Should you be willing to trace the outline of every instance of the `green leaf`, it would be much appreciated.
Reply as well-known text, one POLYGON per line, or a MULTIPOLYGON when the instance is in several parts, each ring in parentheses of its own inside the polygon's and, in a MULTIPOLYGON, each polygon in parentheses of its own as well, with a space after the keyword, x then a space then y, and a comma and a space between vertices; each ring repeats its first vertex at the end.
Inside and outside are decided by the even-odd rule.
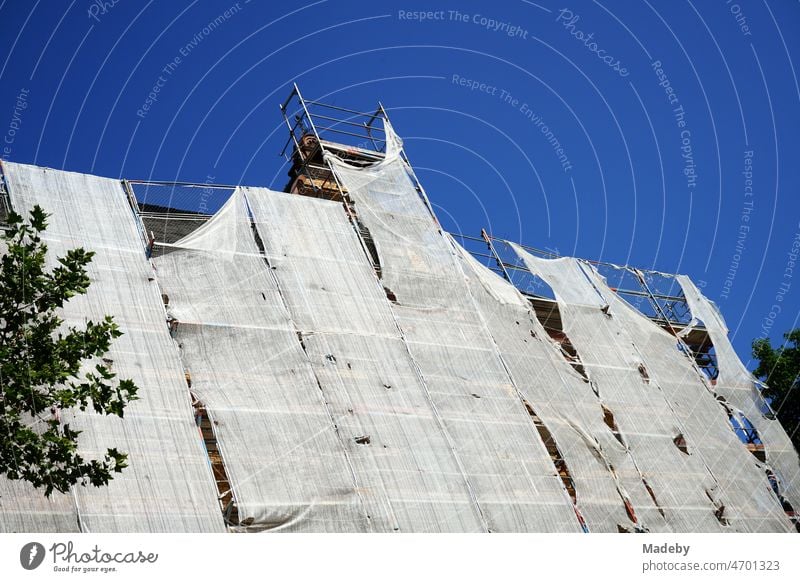
POLYGON ((775 410, 777 417, 790 436, 795 447, 800 449, 800 386, 798 386, 798 376, 800 372, 800 327, 784 334, 785 343, 781 346, 775 349, 768 338, 755 339, 752 344, 752 355, 758 362, 758 366, 754 371, 754 375, 765 382, 767 386, 764 390, 764 396, 770 400, 771 407, 775 410))
POLYGON ((30 212, 27 221, 13 210, 7 217, 8 230, 2 235, 8 249, 0 259, 0 435, 0 474, 11 480, 23 480, 42 490, 45 496, 67 491, 76 485, 106 486, 112 476, 127 467, 127 455, 110 447, 102 459, 84 459, 79 453, 81 432, 60 420, 71 412, 86 411, 90 404, 96 413, 122 417, 128 403, 136 399, 137 387, 130 379, 118 380, 111 367, 98 360, 107 353, 113 340, 123 335, 111 316, 106 316, 99 322, 87 321, 83 328, 62 329, 60 311, 69 299, 87 292, 91 283, 86 268, 96 253, 81 248, 71 249, 64 256, 53 258, 54 267, 48 270, 47 247, 40 238, 47 226, 48 214, 37 205, 30 212), (28 427, 31 417, 41 420, 33 429, 28 427), (87 367, 93 371, 77 377, 87 367))

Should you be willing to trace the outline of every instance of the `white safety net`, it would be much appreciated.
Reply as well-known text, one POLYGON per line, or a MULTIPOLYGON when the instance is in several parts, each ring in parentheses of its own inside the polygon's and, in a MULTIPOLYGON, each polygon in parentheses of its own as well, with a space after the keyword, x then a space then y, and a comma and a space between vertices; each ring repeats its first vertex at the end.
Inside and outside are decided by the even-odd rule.
POLYGON ((648 489, 648 484, 619 433, 615 433, 614 410, 595 393, 593 384, 576 370, 539 321, 530 304, 515 287, 489 270, 453 241, 453 246, 459 250, 475 303, 499 348, 504 362, 521 395, 540 420, 565 464, 565 468, 574 483, 576 506, 591 532, 644 531, 671 531, 648 489))
POLYGON ((742 423, 741 415, 754 427, 763 446, 766 457, 766 467, 775 473, 780 494, 786 498, 796 510, 800 507, 800 461, 797 452, 783 427, 773 414, 765 400, 755 379, 738 357, 728 337, 728 328, 722 316, 714 303, 705 297, 688 277, 679 275, 677 279, 682 288, 694 320, 686 329, 686 333, 701 321, 710 336, 717 362, 718 376, 713 386, 714 392, 734 414, 734 422, 742 423))
MULTIPOLYGON (((256 244, 243 190, 237 189, 227 203, 211 220, 190 235, 167 248, 169 252, 154 260, 158 279, 168 299, 168 314, 177 324, 175 335, 195 395, 208 411, 228 482, 221 484, 231 489, 237 517, 231 526, 252 531, 367 531, 368 524, 344 450, 312 366, 303 350, 275 276, 256 244)), ((310 225, 296 224, 298 231, 310 225)))
POLYGON ((514 249, 529 269, 551 286, 556 296, 564 332, 575 348, 601 399, 614 413, 620 432, 643 476, 648 482, 670 528, 676 531, 789 531, 791 525, 769 487, 766 475, 759 471, 728 423, 724 410, 714 399, 691 360, 679 351, 677 339, 646 318, 614 293, 590 264, 571 258, 548 260, 535 257, 518 247, 514 249))
POLYGON ((124 420, 86 412, 64 418, 83 431, 79 447, 89 459, 114 446, 128 453, 130 467, 103 488, 79 487, 50 499, 23 483, 0 478, 0 531, 86 531, 99 532, 226 531, 256 531, 339 532, 725 532, 776 532, 793 530, 779 497, 799 508, 800 461, 786 433, 772 417, 754 381, 733 350, 719 312, 686 277, 678 277, 694 317, 685 334, 702 320, 715 346, 720 376, 715 383, 704 378, 682 342, 621 299, 590 264, 574 259, 545 260, 513 247, 528 269, 554 289, 561 330, 545 329, 527 297, 473 258, 440 228, 402 153, 402 142, 386 123, 387 149, 384 160, 361 168, 325 154, 349 200, 346 204, 253 188, 238 188, 216 215, 148 263, 136 219, 119 181, 7 163, 2 165, 14 208, 23 213, 37 203, 52 215, 45 236, 51 259, 78 245, 95 252, 88 295, 71 299, 63 310, 66 323, 79 326, 112 314, 124 333, 108 354, 113 372, 138 384, 141 399, 129 405, 124 420), (747 418, 765 446, 766 462, 759 461, 741 442, 728 419, 747 418))
POLYGON ((443 236, 425 201, 419 196, 400 153, 400 141, 386 123, 388 146, 385 160, 365 168, 356 168, 328 155, 327 159, 352 199, 359 221, 366 227, 379 255, 383 286, 392 301, 392 311, 429 394, 433 408, 452 447, 486 529, 493 531, 582 531, 568 495, 534 423, 504 365, 496 345, 474 305, 454 248, 443 236))
POLYGON ((352 462, 359 487, 374 531, 439 532, 481 531, 481 522, 455 455, 431 403, 431 399, 394 320, 390 306, 341 204, 251 188, 246 194, 268 259, 300 333, 304 348, 314 366, 322 390, 352 462))
POLYGON ((92 282, 87 295, 74 297, 62 308, 65 324, 82 328, 88 320, 99 321, 106 315, 112 315, 124 334, 113 342, 105 363, 122 379, 131 378, 139 388, 139 399, 128 405, 123 419, 91 413, 62 414, 62 421, 83 432, 79 438, 79 450, 86 459, 101 457, 110 446, 127 453, 129 467, 114 477, 107 487, 75 486, 70 495, 53 495, 52 501, 45 501, 42 492, 19 482, 0 481, 0 528, 4 531, 66 531, 115 532, 224 531, 209 464, 193 418, 189 393, 178 354, 169 336, 161 296, 144 252, 144 245, 120 181, 17 164, 2 163, 12 205, 23 216, 37 203, 51 215, 44 239, 48 246, 51 266, 71 248, 83 247, 96 253, 87 270, 92 282))

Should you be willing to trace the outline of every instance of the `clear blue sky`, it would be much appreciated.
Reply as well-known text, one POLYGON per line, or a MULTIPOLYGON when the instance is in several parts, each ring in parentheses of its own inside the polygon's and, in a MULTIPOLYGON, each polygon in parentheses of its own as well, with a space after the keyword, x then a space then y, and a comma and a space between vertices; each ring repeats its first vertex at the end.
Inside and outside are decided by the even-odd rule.
POLYGON ((707 1, 433 2, 195 2, 112 0, 39 1, 1 0, 0 128, 4 159, 108 176, 284 187, 286 167, 278 154, 286 138, 278 107, 296 80, 306 96, 357 109, 369 109, 382 100, 446 228, 476 235, 483 226, 499 236, 567 254, 687 274, 699 281, 727 318, 738 352, 748 360, 750 339, 766 334, 776 341, 785 330, 797 325, 800 308, 800 263, 792 270, 789 255, 800 232, 800 167, 796 134, 800 124, 800 3, 793 0, 762 2, 707 1), (159 92, 147 111, 142 109, 155 86, 159 92), (422 20, 414 11, 432 11, 422 20))

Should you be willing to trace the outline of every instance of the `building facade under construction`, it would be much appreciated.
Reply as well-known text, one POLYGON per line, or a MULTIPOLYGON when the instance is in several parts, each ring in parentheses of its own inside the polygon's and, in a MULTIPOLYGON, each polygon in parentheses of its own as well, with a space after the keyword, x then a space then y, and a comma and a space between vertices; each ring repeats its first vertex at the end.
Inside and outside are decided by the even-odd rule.
POLYGON ((128 467, 105 487, 78 486, 49 498, 25 482, 0 479, 0 532, 790 532, 796 529, 794 509, 800 507, 800 460, 755 380, 734 352, 721 314, 688 277, 546 254, 482 232, 474 237, 443 231, 382 106, 369 114, 303 99, 296 87, 282 108, 288 131, 289 180, 283 193, 262 188, 121 180, 2 162, 3 203, 23 215, 38 203, 51 215, 45 236, 51 262, 75 246, 94 251, 88 294, 71 299, 63 308, 65 323, 78 326, 111 314, 124 333, 105 356, 113 373, 136 382, 140 399, 129 404, 124 418, 77 412, 63 415, 79 431, 81 452, 89 459, 113 446, 128 454, 128 467), (145 192, 166 189, 197 194, 205 188, 226 200, 214 214, 147 199, 145 192))

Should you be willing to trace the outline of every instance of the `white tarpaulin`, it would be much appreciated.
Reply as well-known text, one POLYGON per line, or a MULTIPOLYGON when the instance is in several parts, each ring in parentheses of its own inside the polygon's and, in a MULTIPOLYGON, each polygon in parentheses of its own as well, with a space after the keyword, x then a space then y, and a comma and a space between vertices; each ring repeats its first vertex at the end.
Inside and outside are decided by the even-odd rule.
POLYGON ((75 531, 79 525, 84 531, 103 532, 225 531, 209 465, 193 418, 190 397, 178 354, 169 335, 161 296, 148 263, 132 211, 120 181, 4 162, 2 166, 13 208, 24 216, 37 203, 51 215, 44 239, 48 246, 51 265, 70 248, 83 247, 96 253, 87 270, 92 282, 87 295, 72 298, 63 309, 65 324, 83 327, 87 320, 100 321, 106 314, 113 316, 124 335, 114 341, 107 357, 119 379, 131 378, 139 388, 139 399, 128 405, 123 419, 86 412, 62 419, 83 432, 79 438, 79 449, 86 458, 100 458, 110 446, 128 454, 128 468, 116 475, 107 487, 75 486, 71 495, 54 495, 52 501, 44 501, 42 490, 0 479, 0 528, 4 531, 75 531))
POLYGON ((650 493, 646 482, 629 450, 614 432, 613 413, 608 404, 596 394, 592 384, 577 372, 557 348, 536 316, 529 301, 513 286, 482 265, 453 241, 453 246, 460 250, 464 267, 476 305, 497 344, 510 374, 524 399, 539 417, 552 436, 574 482, 576 505, 586 521, 589 531, 610 532, 623 530, 671 531, 650 493))
POLYGON ((582 531, 566 490, 490 334, 473 303, 453 246, 445 239, 409 177, 408 168, 399 155, 399 141, 387 125, 388 150, 384 161, 361 170, 329 157, 336 174, 354 202, 355 211, 373 239, 380 259, 383 285, 393 299, 392 310, 431 397, 432 404, 453 447, 487 529, 491 531, 582 531))
POLYGON ((459 463, 458 451, 454 451, 414 361, 396 324, 389 303, 340 203, 288 195, 261 189, 247 189, 247 197, 267 256, 302 338, 303 345, 315 369, 322 389, 354 466, 356 478, 375 531, 435 532, 475 532, 484 529, 459 463))
POLYGON ((91 457, 113 446, 129 453, 130 467, 104 488, 79 487, 49 500, 24 483, 0 479, 0 531, 225 531, 219 500, 233 498, 227 514, 231 531, 366 532, 725 532, 791 531, 792 527, 766 474, 774 471, 782 494, 797 507, 798 457, 781 425, 767 416, 760 393, 728 342, 723 318, 686 278, 678 277, 695 318, 704 322, 714 344, 721 374, 715 385, 705 379, 677 340, 613 293, 594 268, 576 259, 543 260, 514 247, 528 268, 553 288, 565 337, 545 329, 525 296, 474 259, 441 230, 401 153, 401 143, 388 124, 386 159, 360 168, 326 155, 351 202, 345 204, 255 188, 238 188, 220 211, 187 237, 168 245, 148 265, 135 217, 119 181, 6 163, 3 168, 14 208, 22 213, 38 202, 52 215, 46 235, 52 257, 78 245, 94 251, 89 294, 70 300, 63 313, 69 325, 113 315, 124 333, 111 349, 112 371, 137 383, 141 399, 129 405, 124 420, 85 413, 70 419, 81 430, 81 450, 91 457), (760 463, 739 440, 727 418, 731 412, 751 420, 766 448, 767 464, 760 463), (209 418, 195 425, 192 396, 209 418), (202 438, 213 438, 214 473, 202 438))
POLYGON ((688 277, 679 275, 677 279, 682 288, 695 323, 701 321, 708 331, 715 352, 719 374, 713 389, 736 414, 743 415, 755 428, 764 447, 767 464, 777 477, 781 493, 797 510, 800 506, 800 460, 797 452, 781 424, 773 417, 753 377, 738 357, 728 337, 728 329, 723 318, 714 304, 702 294, 688 277))
POLYGON ((757 470, 753 457, 748 454, 728 423, 724 410, 714 399, 691 360, 679 351, 677 340, 631 307, 608 287, 602 277, 587 263, 571 258, 548 260, 535 257, 518 247, 514 249, 529 269, 552 287, 557 299, 564 332, 577 350, 589 378, 596 386, 599 395, 614 413, 621 433, 665 514, 666 521, 674 531, 790 531, 791 525, 771 491, 765 474, 757 470))
POLYGON ((169 252, 154 260, 158 279, 169 300, 168 314, 179 323, 175 334, 185 366, 191 377, 193 391, 209 413, 242 526, 255 530, 300 531, 367 531, 368 523, 344 449, 308 358, 304 352, 273 273, 256 245, 242 189, 237 189, 223 208, 204 226, 168 248, 169 252))

